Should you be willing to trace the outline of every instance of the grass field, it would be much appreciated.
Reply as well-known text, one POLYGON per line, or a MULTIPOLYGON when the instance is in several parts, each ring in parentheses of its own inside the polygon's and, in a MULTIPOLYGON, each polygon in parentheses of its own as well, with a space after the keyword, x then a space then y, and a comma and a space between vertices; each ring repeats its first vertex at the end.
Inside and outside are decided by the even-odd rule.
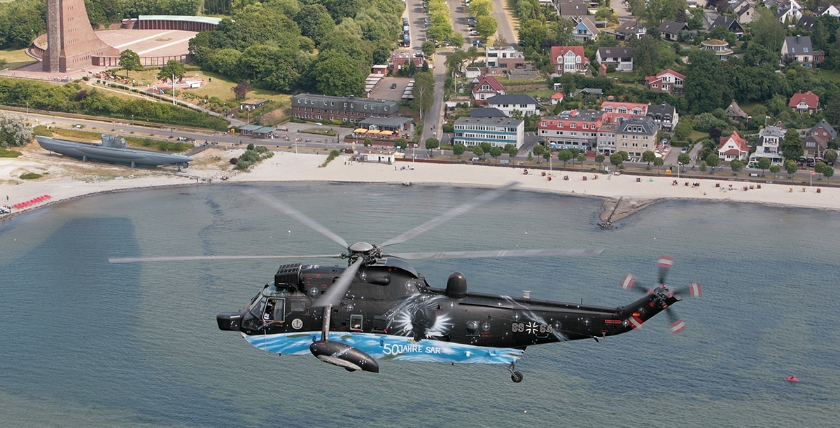
MULTIPOLYGON (((6 68, 13 69, 36 62, 36 60, 29 56, 25 53, 24 49, 4 49, 0 51, 0 59, 5 59, 7 62, 6 68)), ((1 2, 5 0, 0 0, 1 2)))
MULTIPOLYGON (((238 82, 233 82, 222 76, 212 72, 198 71, 187 71, 184 80, 204 80, 205 84, 201 88, 184 90, 179 88, 178 90, 190 93, 200 97, 218 97, 223 103, 227 103, 231 106, 240 104, 235 98, 232 88, 236 86, 238 82)), ((261 98, 284 103, 288 103, 291 97, 290 95, 262 89, 255 89, 248 93, 248 98, 261 98)), ((130 72, 129 77, 142 83, 142 85, 148 84, 155 85, 157 81, 157 74, 160 70, 156 68, 149 68, 141 71, 130 72)), ((127 72, 118 69, 117 74, 121 76, 125 76, 127 72)))

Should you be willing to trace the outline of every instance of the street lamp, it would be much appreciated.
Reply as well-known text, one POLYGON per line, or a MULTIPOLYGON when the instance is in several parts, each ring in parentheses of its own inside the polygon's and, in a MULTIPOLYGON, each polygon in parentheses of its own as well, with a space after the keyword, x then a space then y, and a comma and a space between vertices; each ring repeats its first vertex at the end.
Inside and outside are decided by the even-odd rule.
POLYGON ((175 92, 175 74, 173 74, 172 77, 172 93, 173 105, 176 105, 175 92))

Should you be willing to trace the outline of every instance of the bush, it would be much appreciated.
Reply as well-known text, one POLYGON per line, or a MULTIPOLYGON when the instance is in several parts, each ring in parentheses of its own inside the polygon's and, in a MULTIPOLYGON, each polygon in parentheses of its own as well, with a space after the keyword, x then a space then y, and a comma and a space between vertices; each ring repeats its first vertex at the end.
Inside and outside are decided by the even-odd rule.
POLYGON ((20 174, 20 178, 26 180, 32 180, 41 178, 42 176, 41 174, 33 173, 26 173, 21 175, 20 174))

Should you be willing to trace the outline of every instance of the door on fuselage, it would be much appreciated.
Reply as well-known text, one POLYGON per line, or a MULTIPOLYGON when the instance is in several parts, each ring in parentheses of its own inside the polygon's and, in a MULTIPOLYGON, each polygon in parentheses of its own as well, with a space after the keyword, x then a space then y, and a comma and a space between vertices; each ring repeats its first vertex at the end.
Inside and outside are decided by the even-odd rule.
POLYGON ((286 316, 286 323, 287 327, 291 327, 291 331, 308 331, 311 321, 309 302, 305 297, 293 297, 288 299, 288 312, 286 316))

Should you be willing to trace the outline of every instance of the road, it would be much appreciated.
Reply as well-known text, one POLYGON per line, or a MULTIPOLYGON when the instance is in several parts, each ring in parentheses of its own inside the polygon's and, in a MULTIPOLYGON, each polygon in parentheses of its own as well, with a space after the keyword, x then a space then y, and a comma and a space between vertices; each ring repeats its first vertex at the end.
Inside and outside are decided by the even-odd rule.
POLYGON ((620 22, 625 22, 625 21, 633 19, 633 17, 630 12, 628 3, 626 3, 626 0, 611 0, 610 7, 614 10, 618 17, 620 22))
POLYGON ((507 2, 504 0, 493 0, 493 11, 490 15, 498 21, 497 36, 499 37, 503 37, 509 45, 516 46, 518 43, 518 33, 515 33, 513 25, 511 21, 512 17, 505 10, 507 2))
POLYGON ((424 20, 427 15, 424 12, 422 4, 422 0, 406 0, 406 9, 403 16, 409 19, 409 28, 412 47, 419 52, 422 46, 422 42, 426 40, 425 24, 424 20))
POLYGON ((424 122, 420 142, 421 147, 424 147, 425 141, 429 138, 439 138, 442 134, 442 121, 444 104, 443 99, 444 86, 446 75, 445 61, 449 52, 437 52, 435 56, 435 67, 433 71, 434 81, 435 79, 434 98, 433 103, 429 111, 425 113, 424 122))

